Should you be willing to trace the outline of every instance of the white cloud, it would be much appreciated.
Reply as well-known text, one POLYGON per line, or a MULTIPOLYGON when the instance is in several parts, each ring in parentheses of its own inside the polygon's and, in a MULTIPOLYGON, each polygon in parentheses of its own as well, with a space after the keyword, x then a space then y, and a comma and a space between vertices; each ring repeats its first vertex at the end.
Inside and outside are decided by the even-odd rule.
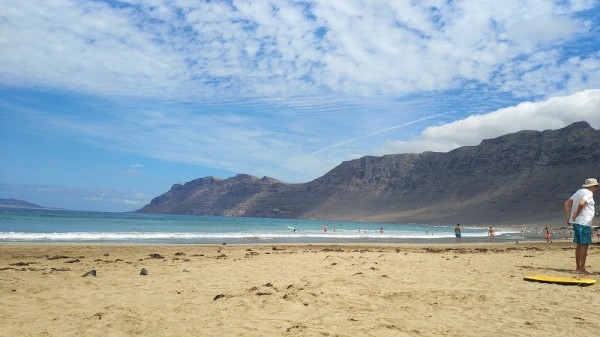
POLYGON ((578 12, 599 5, 591 1, 554 2, 510 0, 499 2, 455 1, 400 2, 396 1, 336 1, 320 0, 303 3, 264 0, 220 2, 158 1, 131 1, 115 6, 102 2, 62 1, 9 1, 0 3, 0 84, 21 87, 38 86, 100 94, 171 98, 262 97, 305 95, 324 91, 357 95, 397 95, 458 88, 471 81, 521 95, 525 88, 534 87, 526 94, 549 95, 564 89, 562 78, 574 73, 577 80, 569 81, 568 90, 572 92, 594 87, 600 75, 598 50, 577 57, 576 64, 561 47, 564 42, 580 38, 594 39, 597 24, 578 16, 578 12), (576 66, 590 64, 585 76, 576 66), (544 86, 536 85, 541 77, 546 78, 544 86), (526 67, 531 62, 541 67, 526 67))
POLYGON ((461 146, 470 145, 477 145, 483 140, 522 130, 537 130, 558 129, 579 121, 586 121, 596 129, 600 128, 600 90, 586 90, 572 95, 555 97, 539 102, 525 102, 516 106, 500 109, 496 111, 481 115, 474 115, 448 124, 426 128, 417 139, 406 141, 389 141, 379 153, 419 153, 425 151, 438 151, 445 152, 461 146))

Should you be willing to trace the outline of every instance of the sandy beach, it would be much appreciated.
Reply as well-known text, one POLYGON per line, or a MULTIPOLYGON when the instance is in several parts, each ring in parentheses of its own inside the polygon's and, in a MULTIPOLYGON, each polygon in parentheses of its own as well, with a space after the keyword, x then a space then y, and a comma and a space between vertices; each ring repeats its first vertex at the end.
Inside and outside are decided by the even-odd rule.
MULTIPOLYGON (((545 274, 574 277, 574 246, 569 242, 539 243, 511 243, 419 245, 170 245, 0 244, 0 336, 596 336, 600 328, 600 284, 584 287, 525 282, 524 275, 545 274), (96 276, 81 277, 91 270, 96 270, 96 276), (143 267, 148 275, 139 275, 143 267)), ((600 280, 600 246, 590 245, 588 264, 593 274, 585 277, 600 280)))

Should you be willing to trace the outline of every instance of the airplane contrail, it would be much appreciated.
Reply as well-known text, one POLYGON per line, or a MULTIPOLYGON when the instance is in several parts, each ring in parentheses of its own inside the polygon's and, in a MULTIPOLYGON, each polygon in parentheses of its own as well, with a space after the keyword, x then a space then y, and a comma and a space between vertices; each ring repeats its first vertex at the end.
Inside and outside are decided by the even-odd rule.
POLYGON ((443 115, 447 114, 449 112, 441 113, 421 118, 408 122, 404 124, 394 126, 376 131, 364 136, 359 137, 341 142, 312 152, 311 155, 317 154, 334 148, 354 142, 360 140, 367 138, 386 132, 403 127, 405 127, 422 121, 427 120, 443 115))

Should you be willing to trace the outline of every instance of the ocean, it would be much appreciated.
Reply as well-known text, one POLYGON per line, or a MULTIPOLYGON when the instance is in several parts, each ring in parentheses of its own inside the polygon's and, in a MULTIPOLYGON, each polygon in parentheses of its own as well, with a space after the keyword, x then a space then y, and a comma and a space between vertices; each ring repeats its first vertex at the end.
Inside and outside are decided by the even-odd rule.
MULTIPOLYGON (((344 221, 286 219, 175 215, 46 210, 0 209, 0 242, 71 242, 181 244, 268 243, 415 243, 429 242, 434 243, 454 242, 454 226, 414 224, 390 224, 344 221), (325 224, 329 230, 324 231, 325 224)), ((466 227, 462 228, 463 242, 487 242, 487 227, 466 227)), ((502 228, 495 228, 496 241, 510 241, 527 239, 521 231, 502 228)))

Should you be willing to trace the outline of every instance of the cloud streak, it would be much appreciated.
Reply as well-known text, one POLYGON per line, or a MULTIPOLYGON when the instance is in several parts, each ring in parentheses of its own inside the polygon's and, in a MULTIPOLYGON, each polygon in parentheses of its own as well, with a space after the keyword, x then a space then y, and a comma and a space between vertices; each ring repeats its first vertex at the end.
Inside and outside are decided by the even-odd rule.
POLYGON ((444 115, 445 113, 433 115, 414 120, 403 124, 390 127, 375 131, 367 135, 347 140, 315 151, 310 155, 313 155, 330 150, 335 148, 362 140, 387 132, 401 128, 421 122, 426 120, 430 120, 437 117, 444 115))

